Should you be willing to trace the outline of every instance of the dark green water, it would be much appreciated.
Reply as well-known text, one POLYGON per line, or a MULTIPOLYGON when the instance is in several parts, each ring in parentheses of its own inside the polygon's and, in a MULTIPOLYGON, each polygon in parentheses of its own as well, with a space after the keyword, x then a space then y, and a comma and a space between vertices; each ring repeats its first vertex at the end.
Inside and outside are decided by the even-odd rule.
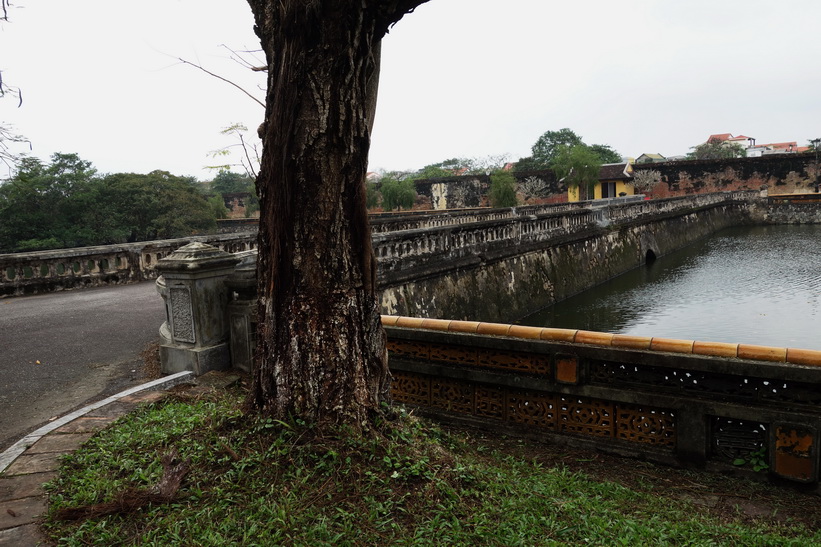
POLYGON ((705 341, 756 344, 821 350, 821 226, 769 226, 725 230, 673 254, 662 257, 651 264, 637 269, 521 320, 520 324, 705 341))

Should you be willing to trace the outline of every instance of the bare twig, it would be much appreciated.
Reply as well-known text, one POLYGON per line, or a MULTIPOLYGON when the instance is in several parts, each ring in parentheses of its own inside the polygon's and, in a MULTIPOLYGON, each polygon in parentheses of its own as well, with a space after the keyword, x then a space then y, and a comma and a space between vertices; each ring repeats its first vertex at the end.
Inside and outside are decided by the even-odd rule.
POLYGON ((257 98, 243 88, 241 86, 230 80, 212 72, 197 64, 186 60, 181 58, 178 58, 179 61, 183 63, 194 67, 210 75, 211 76, 229 84, 233 86, 241 91, 264 108, 265 104, 257 98))
POLYGON ((247 50, 239 52, 222 43, 221 46, 231 53, 230 58, 239 64, 252 71, 258 72, 267 71, 268 69, 267 65, 254 64, 246 60, 241 53, 249 54, 252 55, 257 63, 262 62, 254 54, 259 52, 262 50, 247 50))
MULTIPOLYGON (((243 135, 239 132, 238 135, 248 164, 245 166, 246 170, 250 172, 255 179, 257 176, 256 170, 253 167, 254 163, 250 157, 248 147, 245 142, 243 135)), ((258 154, 257 156, 257 162, 259 162, 258 154)), ((256 147, 254 147, 255 153, 256 151, 256 147)))

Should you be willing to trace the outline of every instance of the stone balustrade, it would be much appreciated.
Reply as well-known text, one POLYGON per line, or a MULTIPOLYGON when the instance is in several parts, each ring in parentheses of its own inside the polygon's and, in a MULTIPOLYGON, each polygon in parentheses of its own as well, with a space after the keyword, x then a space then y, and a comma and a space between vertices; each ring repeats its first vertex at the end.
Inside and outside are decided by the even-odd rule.
POLYGON ((762 459, 769 465, 764 474, 801 483, 818 484, 821 401, 821 351, 632 336, 584 331, 474 322, 383 316, 390 356, 393 399, 439 418, 501 431, 677 465, 696 466, 718 471, 746 470, 752 474, 752 459, 762 459))
POLYGON ((124 244, 88 247, 24 253, 0 254, 0 297, 39 293, 91 286, 134 282, 157 278, 155 267, 158 261, 180 247, 192 242, 208 243, 217 246, 227 252, 234 253, 256 248, 256 233, 216 235, 124 244))
MULTIPOLYGON (((589 202, 415 214, 396 217, 381 214, 372 220, 374 249, 382 275, 412 268, 429 262, 465 258, 502 249, 513 249, 524 244, 535 244, 612 223, 623 223, 689 209, 708 207, 734 201, 749 201, 757 196, 757 192, 733 192, 648 201, 611 200, 606 207, 593 207, 589 202)), ((106 284, 126 283, 156 278, 155 263, 186 243, 195 242, 213 244, 225 251, 234 253, 254 249, 256 245, 256 233, 242 233, 205 236, 117 245, 0 255, 0 296, 19 295, 106 284)))
POLYGON ((552 204, 522 206, 510 208, 491 208, 457 209, 442 211, 410 211, 395 213, 379 213, 368 215, 373 235, 376 234, 406 230, 423 229, 490 221, 496 221, 549 213, 560 213, 590 208, 590 202, 575 202, 552 204))
POLYGON ((471 221, 462 223, 447 222, 447 218, 436 215, 436 222, 425 228, 373 233, 373 246, 380 273, 383 277, 394 272, 408 272, 432 261, 451 261, 498 251, 513 253, 522 251, 522 245, 535 245, 608 225, 650 220, 656 217, 712 207, 735 202, 751 202, 757 199, 760 193, 747 191, 691 196, 648 201, 627 200, 607 206, 591 207, 589 202, 577 207, 565 207, 518 208, 503 210, 509 213, 498 219, 475 220, 481 216, 472 214, 463 218, 471 221))

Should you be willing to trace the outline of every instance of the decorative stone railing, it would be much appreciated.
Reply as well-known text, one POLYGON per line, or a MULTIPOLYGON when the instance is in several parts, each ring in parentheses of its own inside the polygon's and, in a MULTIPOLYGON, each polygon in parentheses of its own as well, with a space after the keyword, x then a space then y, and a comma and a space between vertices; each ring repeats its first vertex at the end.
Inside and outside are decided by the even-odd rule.
MULTIPOLYGON (((627 201, 612 203, 605 207, 591 207, 590 202, 497 209, 474 210, 414 215, 391 220, 374 219, 373 245, 382 276, 391 272, 406 271, 432 261, 445 262, 499 250, 514 250, 522 244, 534 244, 613 223, 628 222, 700 207, 706 207, 734 201, 748 201, 757 196, 757 192, 734 192, 650 201, 627 201), (413 229, 398 229, 408 226, 417 226, 413 229), (379 232, 390 227, 393 231, 379 232)), ((0 296, 21 295, 87 286, 133 282, 156 278, 155 265, 157 261, 187 243, 196 242, 212 244, 228 252, 239 252, 256 248, 256 233, 203 236, 128 244, 0 255, 0 296)))
POLYGON ((157 278, 155 267, 157 261, 190 242, 198 242, 214 245, 227 252, 234 253, 256 248, 257 239, 256 233, 214 235, 116 245, 99 246, 26 253, 0 254, 0 297, 5 296, 30 294, 81 287, 134 282, 157 278))
POLYGON ((435 416, 473 425, 573 444, 672 464, 704 466, 711 470, 752 469, 752 465, 739 465, 760 457, 766 461, 768 474, 793 481, 818 484, 821 415, 821 351, 642 337, 582 331, 497 324, 384 316, 393 381, 393 400, 414 406, 435 416))
POLYGON ((379 213, 369 215, 372 234, 378 234, 406 230, 425 229, 481 222, 505 220, 549 213, 559 213, 589 209, 591 202, 567 203, 523 206, 509 208, 501 208, 457 209, 442 211, 411 211, 396 213, 379 213))
POLYGON ((417 275, 416 269, 431 262, 452 263, 466 257, 479 257, 490 252, 517 253, 522 251, 522 246, 554 241, 560 238, 598 228, 632 222, 648 221, 654 218, 733 203, 755 201, 759 196, 759 192, 730 192, 646 201, 629 201, 604 207, 583 207, 525 215, 516 207, 516 216, 499 219, 373 234, 372 240, 380 275, 385 276, 401 271, 406 275, 417 275))

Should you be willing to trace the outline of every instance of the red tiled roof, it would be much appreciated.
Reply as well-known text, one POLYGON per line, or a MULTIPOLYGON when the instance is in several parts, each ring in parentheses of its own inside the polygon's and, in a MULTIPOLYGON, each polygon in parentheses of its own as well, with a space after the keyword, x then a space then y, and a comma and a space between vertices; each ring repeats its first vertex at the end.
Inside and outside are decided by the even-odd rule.
POLYGON ((792 148, 794 149, 798 147, 796 141, 789 142, 773 143, 762 144, 757 146, 767 147, 771 147, 774 149, 785 149, 792 148))
POLYGON ((714 134, 709 137, 706 142, 717 141, 715 140, 720 141, 722 142, 732 138, 732 134, 730 133, 726 133, 722 134, 714 134))

